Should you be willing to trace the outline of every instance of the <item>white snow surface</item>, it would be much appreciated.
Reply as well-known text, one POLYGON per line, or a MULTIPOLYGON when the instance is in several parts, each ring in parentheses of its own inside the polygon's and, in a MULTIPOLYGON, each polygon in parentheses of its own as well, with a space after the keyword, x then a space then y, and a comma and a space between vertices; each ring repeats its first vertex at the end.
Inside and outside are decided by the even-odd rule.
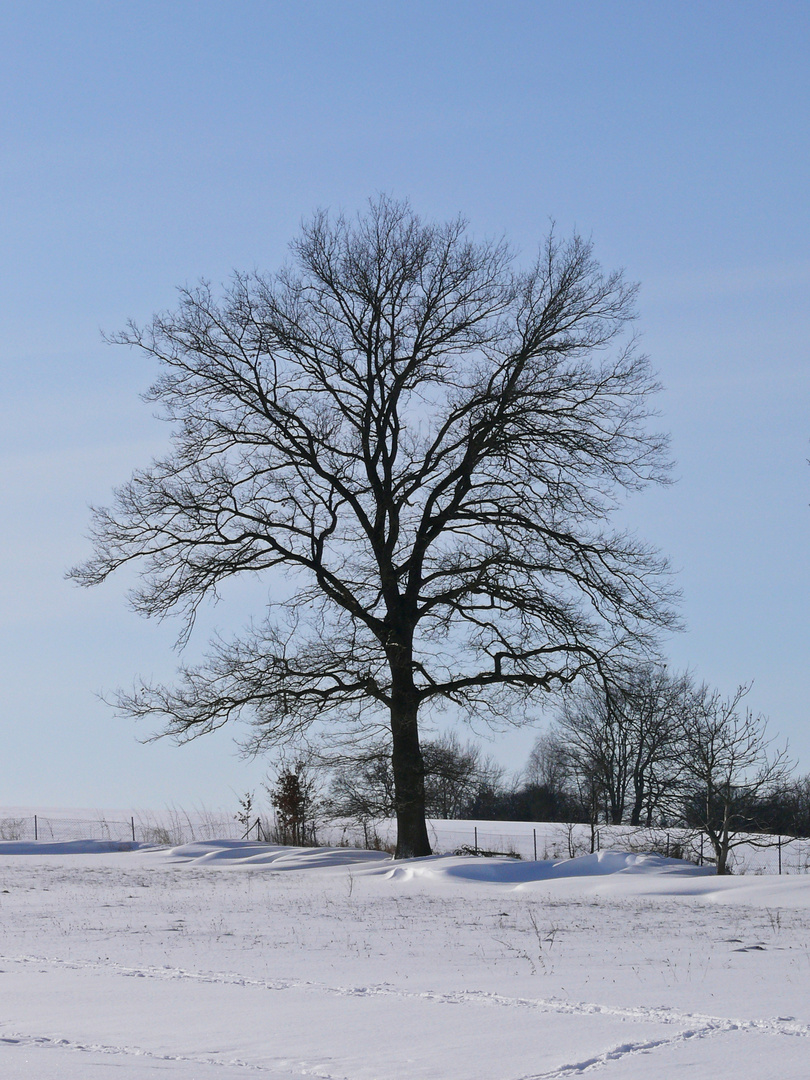
POLYGON ((540 862, 449 856, 394 862, 385 854, 342 848, 286 848, 240 841, 200 842, 160 849, 95 841, 64 844, 0 841, 0 1079, 5 1080, 222 1080, 307 1077, 335 1080, 535 1080, 591 1075, 626 1080, 687 1077, 691 1080, 807 1080, 810 1065, 810 875, 721 877, 675 859, 616 851, 540 862))

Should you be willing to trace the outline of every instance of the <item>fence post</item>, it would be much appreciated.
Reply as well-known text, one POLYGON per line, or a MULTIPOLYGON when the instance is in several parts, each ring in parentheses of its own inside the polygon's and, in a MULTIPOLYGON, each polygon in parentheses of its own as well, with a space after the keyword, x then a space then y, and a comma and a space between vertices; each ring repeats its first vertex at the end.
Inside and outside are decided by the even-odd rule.
POLYGON ((781 833, 778 837, 778 872, 781 877, 782 871, 782 838, 781 833))
POLYGON ((704 864, 704 835, 701 831, 700 838, 700 860, 699 865, 702 867, 704 864))
POLYGON ((475 854, 478 855, 478 842, 477 825, 474 828, 474 846, 475 854))
POLYGON ((133 844, 135 841, 135 830, 134 817, 135 816, 131 817, 131 826, 132 838, 133 844))
POLYGON ((600 831, 596 829, 596 849, 598 853, 600 850, 600 831))
POLYGON ((38 839, 38 826, 37 815, 34 815, 34 825, 35 841, 39 840, 38 839))
POLYGON ((533 835, 534 857, 534 861, 537 862, 537 843, 536 828, 533 828, 533 835))
POLYGON ((670 835, 668 832, 666 835, 666 849, 665 847, 666 854, 667 859, 670 854, 670 835))

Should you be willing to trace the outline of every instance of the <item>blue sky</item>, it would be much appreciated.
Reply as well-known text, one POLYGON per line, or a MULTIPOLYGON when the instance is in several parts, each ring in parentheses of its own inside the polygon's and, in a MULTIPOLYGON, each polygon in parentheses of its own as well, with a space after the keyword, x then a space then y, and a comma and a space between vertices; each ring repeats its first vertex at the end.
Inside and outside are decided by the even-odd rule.
MULTIPOLYGON (((809 104, 810 6, 799 2, 386 3, 36 2, 0 2, 0 319, 0 470, 3 499, 0 804, 86 806, 235 805, 235 793, 259 786, 267 763, 239 761, 227 732, 184 748, 136 741, 147 732, 113 716, 94 694, 144 675, 171 677, 176 626, 144 622, 126 609, 124 580, 87 593, 64 581, 64 570, 87 554, 88 509, 165 445, 166 431, 139 399, 155 372, 142 358, 104 344, 100 336, 173 304, 175 287, 202 277, 221 283, 235 269, 276 269, 302 219, 319 206, 355 210, 379 190, 407 197, 425 217, 466 216, 476 236, 506 236, 530 258, 550 222, 592 237, 599 260, 641 282, 638 330, 665 387, 658 403, 677 458, 676 486, 635 497, 625 519, 666 552, 678 569, 688 631, 668 644, 670 662, 727 691, 754 679, 749 700, 794 747, 802 771, 810 771, 808 604, 810 600, 810 317, 809 104)), ((524 730, 496 740, 489 749, 512 769, 522 764, 536 733, 524 730)), ((204 620, 227 631, 237 615, 222 604, 204 620)), ((191 641, 190 659, 205 645, 202 634, 191 641)))

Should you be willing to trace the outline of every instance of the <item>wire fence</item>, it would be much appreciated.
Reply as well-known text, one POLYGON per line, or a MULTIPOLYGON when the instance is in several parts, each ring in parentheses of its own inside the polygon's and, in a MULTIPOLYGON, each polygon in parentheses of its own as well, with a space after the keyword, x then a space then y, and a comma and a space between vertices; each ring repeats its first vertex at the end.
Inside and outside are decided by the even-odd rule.
MULTIPOLYGON (((695 830, 635 828, 627 826, 591 826, 579 824, 442 820, 432 819, 428 824, 431 845, 435 854, 464 853, 483 855, 500 854, 530 860, 560 860, 610 849, 688 859, 699 866, 713 864, 714 855, 706 834, 695 830)), ((178 846, 189 842, 248 839, 259 842, 278 842, 278 835, 273 818, 259 817, 250 820, 225 814, 171 810, 158 815, 141 812, 128 818, 111 819, 102 814, 94 818, 71 818, 35 815, 0 817, 0 841, 66 842, 88 840, 168 846, 178 846)), ((732 872, 739 874, 805 874, 810 872, 810 838, 758 835, 738 836, 729 860, 732 872)), ((394 850, 397 824, 391 819, 361 822, 348 821, 323 821, 310 841, 323 845, 394 850)))
MULTIPOLYGON (((699 866, 714 864, 714 851, 705 833, 693 830, 635 828, 616 826, 601 826, 592 830, 588 825, 531 825, 518 831, 513 829, 493 830, 491 822, 484 827, 472 826, 472 839, 469 829, 453 830, 434 824, 435 850, 456 850, 472 847, 472 851, 500 852, 528 859, 558 860, 610 849, 642 854, 651 853, 690 861, 699 866)), ((729 866, 734 874, 802 874, 810 872, 810 840, 786 836, 739 835, 730 853, 729 866)))
POLYGON ((129 842, 156 845, 176 846, 195 841, 226 839, 243 839, 247 827, 234 817, 214 814, 191 815, 180 811, 171 811, 161 816, 138 814, 122 820, 113 820, 103 816, 80 819, 36 815, 0 817, 0 840, 66 842, 85 840, 100 840, 121 843, 129 842))
MULTIPOLYGON (((485 855, 506 855, 527 860, 561 860, 606 850, 617 850, 640 854, 656 854, 690 861, 699 866, 713 866, 714 853, 706 833, 695 830, 600 825, 592 829, 589 825, 567 823, 473 822, 433 819, 428 824, 431 847, 436 854, 459 853, 485 855)), ((730 870, 737 874, 804 874, 810 872, 810 839, 787 836, 751 834, 737 836, 729 858, 730 870)), ((390 848, 396 841, 395 821, 388 819, 360 825, 354 823, 332 824, 318 834, 323 842, 390 848)))

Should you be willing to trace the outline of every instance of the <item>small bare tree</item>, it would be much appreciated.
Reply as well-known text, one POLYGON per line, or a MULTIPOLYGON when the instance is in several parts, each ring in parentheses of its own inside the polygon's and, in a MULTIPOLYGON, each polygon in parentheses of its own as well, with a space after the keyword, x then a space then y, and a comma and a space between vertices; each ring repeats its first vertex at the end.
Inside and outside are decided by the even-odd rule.
POLYGON ((429 854, 419 714, 448 703, 477 717, 522 720, 526 698, 569 684, 607 654, 634 654, 672 620, 668 569, 658 554, 629 534, 610 529, 611 512, 627 492, 667 478, 666 440, 648 429, 655 378, 627 333, 636 291, 619 273, 603 274, 586 240, 547 238, 535 263, 521 271, 506 243, 473 242, 462 220, 425 224, 404 204, 382 196, 356 221, 319 212, 292 245, 293 263, 274 276, 237 275, 220 300, 207 285, 181 290, 179 308, 112 339, 158 358, 163 370, 148 396, 174 425, 174 449, 117 491, 113 508, 95 510, 95 555, 72 575, 93 586, 127 563, 140 566, 143 585, 132 595, 135 609, 147 616, 185 615, 184 642, 200 605, 233 576, 268 577, 273 590, 266 616, 233 641, 218 640, 202 664, 182 667, 177 687, 138 684, 116 700, 125 715, 160 718, 163 733, 183 742, 242 716, 254 723, 246 751, 257 752, 317 733, 318 743, 387 723, 395 787, 398 857, 429 854))
MULTIPOLYGON (((732 850, 739 845, 751 843, 751 833, 759 832, 762 825, 760 813, 763 803, 782 790, 793 768, 787 748, 772 749, 773 740, 767 737, 767 721, 741 705, 751 686, 740 686, 734 694, 727 698, 703 685, 697 691, 682 724, 681 761, 686 791, 686 820, 705 831, 714 852, 717 874, 730 873, 729 857, 732 850)), ((767 846, 769 842, 761 837, 757 843, 767 846)))
POLYGON ((313 771, 304 760, 290 761, 282 760, 278 767, 275 780, 265 786, 275 813, 276 821, 275 838, 279 843, 299 846, 316 844, 317 840, 317 822, 318 802, 317 783, 313 771))
POLYGON ((254 794, 251 792, 247 792, 238 799, 238 804, 239 808, 234 817, 242 827, 246 836, 253 822, 254 806, 254 794))

